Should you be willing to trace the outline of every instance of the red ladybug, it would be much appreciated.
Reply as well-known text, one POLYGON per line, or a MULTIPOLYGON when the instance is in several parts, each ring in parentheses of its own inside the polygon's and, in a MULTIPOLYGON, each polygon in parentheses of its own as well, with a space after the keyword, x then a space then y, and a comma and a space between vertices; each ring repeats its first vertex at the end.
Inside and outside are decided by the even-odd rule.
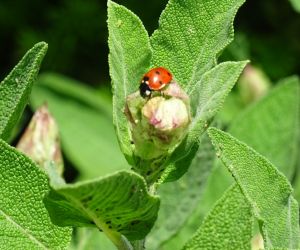
POLYGON ((172 79, 172 75, 168 69, 162 67, 158 67, 152 69, 145 74, 142 79, 140 84, 139 91, 140 89, 140 94, 143 98, 151 96, 152 91, 156 91, 160 90, 170 83, 172 79))

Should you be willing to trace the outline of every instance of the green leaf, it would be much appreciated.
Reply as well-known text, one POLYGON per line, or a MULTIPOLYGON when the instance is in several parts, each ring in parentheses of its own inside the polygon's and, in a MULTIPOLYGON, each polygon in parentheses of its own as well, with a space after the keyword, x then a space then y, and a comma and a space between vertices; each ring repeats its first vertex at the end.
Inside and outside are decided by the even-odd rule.
POLYGON ((283 173, 291 180, 295 171, 296 162, 298 158, 298 147, 300 120, 299 121, 300 99, 300 83, 298 77, 290 77, 283 80, 263 99, 249 108, 234 120, 230 126, 229 133, 240 140, 246 142, 248 145, 267 158, 283 173))
POLYGON ((27 105, 32 86, 35 80, 39 70, 41 62, 46 53, 48 47, 46 43, 42 42, 37 44, 30 50, 26 54, 10 73, 0 84, 0 138, 4 139, 4 140, 8 139, 13 129, 21 115, 26 105, 27 105))
POLYGON ((122 150, 128 162, 132 164, 132 158, 131 135, 130 129, 126 118, 124 112, 126 97, 138 89, 140 80, 149 67, 150 66, 151 50, 148 35, 142 23, 138 17, 126 8, 108 0, 108 23, 109 37, 108 42, 110 51, 109 56, 109 61, 110 73, 112 80, 113 102, 113 111, 114 123, 118 139, 122 150))
POLYGON ((109 117, 112 117, 112 112, 111 97, 104 92, 104 89, 97 89, 89 87, 86 83, 83 83, 71 78, 65 76, 60 74, 47 72, 40 74, 34 87, 34 89, 36 85, 43 85, 43 87, 48 89, 61 95, 66 95, 71 99, 75 99, 81 102, 85 105, 98 110, 109 117))
POLYGON ((177 181, 164 184, 159 187, 158 192, 161 198, 161 204, 156 224, 147 237, 146 246, 150 249, 161 249, 162 245, 179 231, 189 217, 197 206, 202 195, 203 189, 206 183, 207 177, 210 172, 215 155, 211 142, 207 135, 204 135, 198 151, 190 166, 189 170, 182 178, 177 181))
POLYGON ((71 228, 63 228, 53 225, 42 200, 49 190, 48 181, 46 175, 28 158, 1 140, 0 141, 0 193, 1 191, 0 219, 1 223, 0 228, 1 233, 0 238, 0 245, 6 249, 65 249, 71 240, 71 228))
POLYGON ((121 234, 125 236, 130 240, 143 239, 152 227, 156 219, 159 206, 159 197, 148 195, 146 184, 142 177, 132 172, 122 171, 112 175, 94 180, 70 185, 62 185, 54 188, 45 201, 45 203, 53 222, 58 225, 63 226, 95 226, 102 230, 109 237, 113 236, 112 238, 121 236, 121 234))
POLYGON ((44 74, 39 77, 38 82, 33 89, 31 100, 31 104, 35 109, 46 102, 50 111, 56 120, 60 131, 63 150, 67 157, 79 170, 81 179, 87 179, 110 173, 128 167, 127 163, 119 149, 112 123, 112 118, 110 113, 111 105, 109 101, 105 101, 105 97, 98 95, 94 90, 65 77, 52 74, 44 74))
POLYGON ((187 243, 183 249, 203 249, 207 250, 222 249, 230 250, 243 249, 250 249, 250 242, 252 234, 252 221, 253 223, 251 208, 237 185, 233 185, 230 189, 226 191, 222 198, 218 201, 212 210, 205 219, 200 227, 192 238, 187 243))
MULTIPOLYGON (((269 92, 269 94, 248 108, 237 117, 232 123, 228 130, 230 134, 234 135, 237 139, 242 140, 261 154, 265 156, 289 178, 293 177, 298 157, 298 151, 297 142, 299 138, 299 107, 300 103, 299 86, 299 80, 294 77, 290 77, 278 83, 276 87, 269 92)), ((203 217, 212 206, 221 196, 226 188, 227 189, 233 181, 230 174, 223 168, 219 164, 215 164, 214 170, 209 178, 204 194, 201 207, 199 207, 199 218, 203 217)))
POLYGON ((194 117, 187 136, 185 140, 175 149, 166 163, 168 167, 162 178, 165 181, 174 181, 181 177, 187 170, 197 151, 199 142, 202 135, 215 115, 224 103, 226 97, 231 90, 242 71, 247 63, 247 61, 241 62, 226 62, 220 64, 203 75, 200 81, 196 83, 194 90, 191 94, 191 107, 197 107, 194 113, 194 117))
POLYGON ((268 160, 243 143, 226 133, 214 128, 209 128, 209 135, 222 161, 231 173, 240 187, 243 193, 253 209, 254 215, 258 221, 262 232, 266 248, 282 248, 295 249, 300 247, 299 212, 298 202, 292 197, 292 188, 285 176, 278 171, 268 160))
POLYGON ((216 63, 216 57, 233 39, 233 19, 238 9, 245 0, 235 0, 207 1, 201 0, 197 1, 191 0, 170 0, 159 21, 159 29, 154 32, 151 38, 151 43, 153 50, 153 56, 152 65, 160 66, 164 66, 170 69, 178 81, 189 93, 193 88, 194 84, 200 80, 204 73, 212 68, 216 63))

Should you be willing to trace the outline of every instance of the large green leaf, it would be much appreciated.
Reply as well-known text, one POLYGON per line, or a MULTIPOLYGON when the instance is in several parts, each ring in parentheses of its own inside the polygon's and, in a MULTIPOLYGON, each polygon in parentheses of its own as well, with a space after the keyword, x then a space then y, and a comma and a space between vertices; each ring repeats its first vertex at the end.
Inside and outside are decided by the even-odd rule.
MULTIPOLYGON (((263 98, 248 108, 237 117, 232 123, 228 130, 233 135, 238 139, 242 140, 261 154, 265 156, 289 178, 293 177, 298 157, 298 150, 297 143, 299 139, 299 107, 300 103, 299 86, 299 80, 293 76, 282 81, 263 98)), ((225 189, 227 189, 233 181, 230 174, 219 164, 215 164, 214 170, 208 180, 205 190, 201 205, 199 208, 198 218, 202 218, 212 206, 222 195, 225 189)))
POLYGON ((169 158, 166 163, 168 167, 163 176, 164 181, 174 181, 181 177, 187 170, 197 151, 201 136, 208 126, 210 122, 216 114, 223 104, 226 97, 231 90, 247 62, 226 62, 220 64, 203 75, 199 82, 197 82, 194 90, 191 94, 191 106, 197 107, 194 112, 194 116, 186 138, 174 151, 169 158))
POLYGON ((240 140, 245 142, 259 153, 268 158, 281 172, 285 174, 290 181, 294 174, 296 162, 298 158, 298 147, 300 120, 299 121, 300 99, 300 83, 298 77, 291 77, 285 79, 278 83, 278 87, 274 88, 264 99, 252 106, 235 119, 230 126, 229 133, 240 140))
POLYGON ((203 187, 204 187, 214 159, 215 153, 208 136, 203 136, 200 147, 195 157, 192 162, 188 172, 183 177, 177 181, 164 184, 159 187, 158 192, 161 198, 161 205, 156 223, 150 234, 147 237, 146 246, 147 244, 147 249, 161 249, 163 244, 177 233, 181 228, 197 206, 202 195, 203 187))
POLYGON ((258 221, 263 235, 265 246, 267 249, 271 248, 298 249, 300 245, 299 214, 298 213, 299 209, 297 201, 292 197, 292 188, 286 177, 282 174, 265 158, 243 143, 226 133, 214 128, 209 128, 209 134, 221 160, 228 169, 235 179, 253 210, 255 216, 258 221))
POLYGON ((71 240, 71 228, 63 228, 53 225, 43 202, 44 197, 49 190, 48 181, 45 173, 28 158, 1 140, 0 141, 0 191, 1 195, 0 214, 0 244, 1 248, 10 249, 65 249, 71 240))
POLYGON ((57 122, 60 130, 63 150, 67 157, 79 170, 81 179, 87 179, 114 172, 128 167, 127 163, 119 149, 112 123, 112 118, 110 113, 111 105, 109 101, 105 101, 105 97, 97 94, 95 90, 79 84, 77 82, 61 76, 52 74, 44 74, 39 77, 38 82, 33 89, 31 100, 31 104, 35 109, 46 102, 50 110, 57 122))
POLYGON ((109 176, 90 181, 75 184, 56 186, 45 200, 46 205, 53 222, 58 225, 63 226, 95 226, 102 230, 109 237, 114 238, 118 238, 124 235, 130 240, 143 239, 152 227, 156 219, 159 206, 159 197, 148 195, 146 184, 142 177, 133 172, 121 171, 109 176))
POLYGON ((202 249, 208 250, 223 249, 229 250, 244 249, 250 249, 250 242, 252 234, 252 226, 253 218, 250 206, 237 185, 233 185, 230 189, 226 191, 222 198, 218 201, 212 210, 204 220, 201 226, 192 238, 187 243, 184 248, 185 249, 195 250, 202 249))
POLYGON ((48 47, 46 43, 42 42, 37 44, 30 50, 26 54, 10 73, 0 84, 0 138, 4 139, 4 140, 8 139, 13 129, 21 115, 26 105, 27 105, 32 86, 35 80, 39 70, 42 61, 46 53, 48 47))
POLYGON ((108 23, 109 37, 108 42, 110 51, 109 56, 110 75, 112 79, 113 101, 113 111, 114 123, 121 148, 127 159, 132 164, 132 155, 131 136, 130 129, 124 114, 125 101, 127 96, 138 89, 140 80, 149 67, 150 66, 151 50, 148 35, 142 23, 138 17, 126 8, 108 0, 108 23))
POLYGON ((200 79, 204 73, 213 67, 216 63, 216 57, 222 49, 223 49, 233 40, 233 19, 238 9, 245 0, 223 0, 219 1, 191 0, 170 0, 159 21, 159 28, 154 33, 151 38, 151 43, 153 50, 153 57, 152 64, 162 66, 169 68, 181 85, 190 93, 195 85, 200 79))

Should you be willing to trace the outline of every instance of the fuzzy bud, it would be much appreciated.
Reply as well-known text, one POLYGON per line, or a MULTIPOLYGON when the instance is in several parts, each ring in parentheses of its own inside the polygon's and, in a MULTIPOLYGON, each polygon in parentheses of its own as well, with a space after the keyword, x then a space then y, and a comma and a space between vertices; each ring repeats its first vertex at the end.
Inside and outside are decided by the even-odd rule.
POLYGON ((245 104, 248 104, 257 100, 263 96, 267 93, 271 85, 271 83, 267 76, 266 76, 262 70, 251 65, 247 65, 238 83, 238 87, 242 100, 245 104))
POLYGON ((63 171, 63 163, 60 146, 58 128, 54 119, 49 112, 47 107, 48 106, 44 105, 36 111, 29 124, 17 145, 17 147, 20 151, 24 153, 36 162, 40 166, 45 169, 47 164, 52 163, 55 167, 58 174, 61 175, 63 171))
POLYGON ((137 91, 127 97, 127 103, 125 113, 131 124, 132 137, 135 147, 135 154, 141 158, 147 160, 149 160, 157 158, 167 154, 169 149, 180 143, 186 134, 186 131, 191 119, 190 114, 189 98, 185 92, 180 87, 177 83, 173 82, 168 85, 166 89, 160 92, 154 92, 151 98, 142 98, 137 91))

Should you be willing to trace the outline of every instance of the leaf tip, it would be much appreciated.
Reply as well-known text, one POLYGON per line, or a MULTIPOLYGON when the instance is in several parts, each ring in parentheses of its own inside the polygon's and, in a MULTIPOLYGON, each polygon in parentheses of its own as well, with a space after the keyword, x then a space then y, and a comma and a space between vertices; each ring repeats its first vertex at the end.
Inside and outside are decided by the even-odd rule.
POLYGON ((215 127, 209 127, 207 130, 208 133, 210 138, 214 137, 214 136, 216 133, 222 131, 220 130, 215 127))
POLYGON ((46 53, 48 49, 48 43, 47 43, 43 41, 40 42, 35 44, 33 48, 34 49, 39 49, 41 52, 46 53))
POLYGON ((115 6, 116 7, 120 5, 115 2, 111 0, 108 0, 107 3, 108 8, 113 7, 115 6))

